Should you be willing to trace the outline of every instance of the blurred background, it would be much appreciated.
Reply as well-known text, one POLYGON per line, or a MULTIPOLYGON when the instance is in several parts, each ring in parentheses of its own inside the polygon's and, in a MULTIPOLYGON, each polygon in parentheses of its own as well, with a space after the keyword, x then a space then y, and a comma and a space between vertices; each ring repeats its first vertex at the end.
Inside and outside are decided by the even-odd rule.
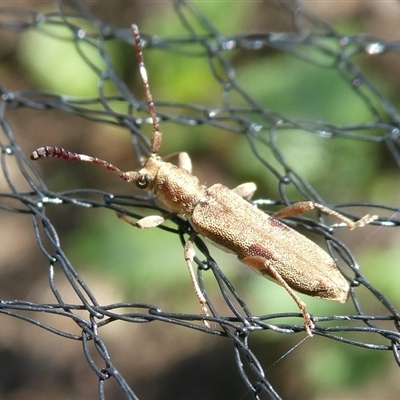
MULTIPOLYGON (((244 108, 246 97, 223 89, 226 69, 204 54, 204 49, 190 42, 187 46, 173 42, 189 36, 180 12, 195 20, 183 3, 131 1, 80 1, 100 21, 121 29, 121 38, 112 38, 100 44, 95 40, 76 46, 72 39, 69 16, 77 15, 77 2, 27 1, 0 2, 0 86, 10 93, 33 90, 45 105, 41 93, 63 96, 63 100, 98 98, 100 89, 109 97, 122 93, 106 80, 100 84, 99 77, 107 66, 98 48, 105 48, 108 61, 140 102, 145 99, 128 28, 133 22, 139 26, 144 44, 144 57, 157 112, 168 117, 160 123, 164 136, 160 155, 186 150, 190 154, 195 174, 207 185, 220 182, 231 188, 250 180, 259 186, 255 198, 281 199, 278 178, 261 161, 265 159, 282 175, 287 164, 328 204, 358 202, 378 203, 397 208, 400 201, 398 155, 386 145, 378 128, 396 124, 400 85, 398 45, 385 52, 378 46, 399 41, 399 2, 304 2, 308 18, 295 13, 295 2, 288 9, 279 2, 195 2, 198 13, 226 38, 236 37, 237 42, 225 40, 226 49, 218 49, 233 67, 235 83, 267 110, 283 116, 282 121, 303 121, 297 130, 292 126, 278 133, 279 156, 266 146, 259 158, 255 157, 248 136, 206 123, 180 123, 184 110, 169 104, 195 104, 213 110, 227 105, 244 108), (364 98, 353 88, 360 84, 344 75, 331 38, 340 32, 347 59, 351 59, 377 91, 367 89, 364 98), (280 48, 260 44, 261 50, 246 47, 237 34, 276 33, 280 48), (354 135, 366 136, 361 141, 345 135, 332 138, 326 127, 354 127, 354 135), (302 24, 303 34, 314 33, 297 44, 294 35, 296 24, 302 24), (350 42, 354 35, 376 45, 359 52, 360 42, 350 42), (287 48, 280 40, 287 33, 287 48)), ((117 219, 113 210, 54 204, 46 207, 46 215, 53 223, 66 256, 101 304, 136 302, 155 304, 168 311, 198 314, 198 304, 191 285, 178 236, 159 229, 139 231, 117 219)), ((135 324, 117 321, 102 328, 101 336, 114 363, 140 399, 252 399, 238 372, 231 343, 222 337, 163 323, 135 324)), ((307 340, 275 365, 274 363, 301 340, 300 335, 280 335, 266 330, 251 335, 251 346, 275 390, 285 399, 349 399, 396 398, 399 391, 398 367, 390 351, 371 350, 317 337, 307 340)), ((4 313, 0 315, 0 399, 86 399, 98 397, 98 380, 83 355, 81 341, 67 339, 4 313)), ((139 167, 129 129, 112 118, 103 122, 81 116, 70 107, 21 107, 9 107, 5 115, 22 153, 28 156, 37 146, 52 145, 106 159, 126 171, 139 167)), ((0 297, 5 300, 19 299, 42 304, 57 302, 49 286, 49 265, 36 241, 29 214, 7 212, 8 199, 3 195, 4 205, 0 211, 0 297)), ((339 230, 336 235, 346 244, 372 285, 398 306, 399 231, 394 229, 371 226, 355 231, 339 230)), ((231 255, 212 248, 213 256, 255 315, 299 311, 283 289, 250 272, 231 255)), ((55 193, 84 187, 130 196, 136 189, 101 168, 88 164, 49 159, 34 163, 47 187, 55 193)), ((354 314, 354 307, 304 297, 310 312, 315 315, 354 314)), ((45 314, 29 316, 79 337, 81 330, 71 319, 45 314)), ((24 180, 19 162, 10 160, 6 168, 20 194, 31 190, 24 180)), ((368 307, 364 312, 369 315, 385 315, 386 310, 362 287, 357 297, 368 307)), ((68 281, 60 274, 56 276, 57 287, 66 303, 75 304, 78 300, 68 281)), ((125 398, 114 380, 105 383, 106 398, 125 398)), ((95 29, 82 13, 72 21, 90 35, 95 29)), ((293 185, 284 191, 291 201, 305 200, 300 190, 293 185)), ((381 337, 349 335, 365 343, 388 344, 381 337)), ((219 291, 210 274, 204 274, 211 298, 219 291)), ((114 113, 127 114, 132 111, 122 102, 112 103, 114 113)), ((4 176, 0 179, 1 193, 7 193, 10 186, 4 176)), ((219 297, 216 302, 222 313, 230 311, 219 297)), ((185 121, 199 120, 188 107, 185 121)), ((144 122, 142 130, 149 138, 152 126, 144 122)), ((199 36, 207 30, 199 24, 196 31, 199 36)), ((367 207, 356 211, 360 215, 370 211, 367 207)), ((309 236, 324 246, 321 237, 309 236)), ((392 218, 391 210, 381 217, 392 218)), ((147 119, 145 111, 136 113, 147 119)))

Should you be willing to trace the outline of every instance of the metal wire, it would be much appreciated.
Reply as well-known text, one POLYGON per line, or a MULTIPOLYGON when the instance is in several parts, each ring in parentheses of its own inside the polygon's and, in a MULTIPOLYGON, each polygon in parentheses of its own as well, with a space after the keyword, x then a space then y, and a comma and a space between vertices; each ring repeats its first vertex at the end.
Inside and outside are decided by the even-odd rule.
MULTIPOLYGON (((88 365, 98 378, 98 398, 107 398, 107 382, 113 379, 124 398, 139 399, 134 386, 119 370, 119 360, 114 359, 102 334, 103 329, 120 321, 126 324, 152 324, 156 322, 223 338, 230 343, 239 374, 252 398, 280 399, 280 395, 265 373, 266 367, 252 348, 249 339, 257 332, 282 335, 305 332, 301 320, 296 324, 287 324, 287 316, 300 317, 300 312, 255 315, 212 257, 213 252, 200 237, 196 239, 199 283, 207 298, 211 315, 212 328, 207 328, 201 323, 201 315, 165 312, 158 305, 136 302, 100 304, 89 282, 84 281, 64 251, 56 221, 51 217, 53 208, 108 209, 124 213, 137 220, 145 215, 144 209, 164 213, 150 195, 125 195, 94 189, 51 190, 47 182, 28 158, 29 150, 20 135, 13 135, 19 128, 13 112, 29 115, 55 111, 67 115, 73 115, 102 124, 122 127, 131 133, 133 148, 137 161, 149 154, 149 139, 142 129, 149 125, 146 102, 135 98, 125 81, 115 70, 105 45, 110 41, 118 41, 133 46, 128 27, 116 27, 95 15, 85 1, 54 1, 56 11, 43 12, 20 9, 0 7, 0 27, 3 32, 21 34, 34 29, 56 38, 50 27, 61 26, 68 29, 70 37, 84 61, 98 76, 98 97, 81 99, 35 90, 14 90, 12 85, 0 85, 1 163, 5 183, 0 194, 2 215, 13 215, 16 221, 23 219, 30 222, 29 233, 33 233, 37 247, 47 261, 41 258, 42 268, 40 274, 46 274, 54 300, 48 303, 37 303, 18 297, 18 290, 7 289, 1 297, 0 313, 8 317, 3 324, 15 317, 61 338, 80 342, 88 365), (213 276, 227 308, 222 315, 209 294, 202 277, 205 273, 213 276), (58 280, 61 273, 80 302, 71 305, 60 292, 58 280), (46 321, 45 314, 73 321, 77 329, 72 331, 46 321), (104 69, 98 68, 82 49, 83 42, 95 49, 105 65, 104 69), (110 95, 106 88, 110 83, 115 93, 110 95)), ((400 147, 399 114, 397 108, 365 74, 354 60, 356 55, 398 53, 400 44, 363 34, 343 35, 310 13, 299 2, 274 2, 268 5, 292 21, 291 29, 275 33, 266 27, 261 33, 238 32, 229 36, 222 31, 191 2, 175 0, 173 7, 176 19, 185 33, 179 37, 159 36, 155 33, 142 32, 144 50, 159 49, 184 57, 206 59, 216 86, 222 91, 220 107, 186 103, 155 101, 157 114, 162 127, 165 122, 190 129, 200 126, 246 137, 253 156, 265 174, 273 176, 280 196, 269 205, 289 204, 300 198, 324 203, 324 197, 304 177, 293 169, 278 140, 282 134, 295 130, 333 142, 343 137, 350 142, 369 143, 384 153, 397 170, 400 166, 400 147), (230 54, 243 51, 260 58, 270 49, 301 59, 314 66, 336 70, 368 109, 371 115, 370 120, 344 125, 311 119, 295 118, 269 108, 241 86, 236 78, 237 72, 230 54)), ((329 339, 367 350, 391 351, 398 365, 400 311, 386 295, 371 284, 348 247, 335 234, 337 226, 328 226, 321 215, 317 220, 300 216, 286 221, 290 227, 323 235, 331 256, 350 268, 352 286, 350 295, 354 306, 354 314, 315 316, 315 334, 329 343, 329 339), (358 296, 360 286, 370 292, 382 313, 374 314, 375 305, 358 296)), ((329 205, 351 217, 361 217, 364 208, 380 217, 373 225, 391 231, 400 225, 397 206, 368 202, 344 202, 329 205)), ((192 230, 185 218, 175 217, 171 225, 159 227, 179 236, 182 246, 192 230)), ((270 212, 271 207, 264 205, 265 212, 270 212)))

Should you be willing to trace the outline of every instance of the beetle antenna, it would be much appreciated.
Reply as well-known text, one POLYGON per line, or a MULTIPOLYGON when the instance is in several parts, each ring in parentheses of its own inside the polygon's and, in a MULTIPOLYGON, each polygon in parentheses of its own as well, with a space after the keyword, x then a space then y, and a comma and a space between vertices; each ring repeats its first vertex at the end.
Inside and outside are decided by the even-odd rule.
POLYGON ((60 147, 55 147, 48 146, 44 147, 41 147, 32 152, 30 158, 33 160, 35 160, 52 157, 55 158, 59 158, 71 161, 81 161, 88 162, 102 166, 116 174, 121 178, 128 182, 139 181, 141 178, 141 173, 134 171, 124 172, 112 164, 104 160, 94 157, 83 154, 74 153, 60 147))
POLYGON ((139 70, 143 84, 144 90, 148 104, 148 108, 153 124, 154 132, 153 130, 152 138, 151 153, 158 153, 161 144, 162 136, 156 114, 153 99, 150 90, 147 73, 144 62, 141 41, 138 27, 134 24, 131 25, 132 34, 134 39, 136 50, 136 55, 138 62, 139 66, 139 70))

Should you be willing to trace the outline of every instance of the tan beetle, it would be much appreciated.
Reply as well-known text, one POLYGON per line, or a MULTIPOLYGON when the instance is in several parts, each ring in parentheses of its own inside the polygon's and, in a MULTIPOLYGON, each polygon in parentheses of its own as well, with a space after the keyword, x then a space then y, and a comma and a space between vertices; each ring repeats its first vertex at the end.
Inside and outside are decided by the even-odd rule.
POLYGON ((138 27, 132 24, 132 29, 140 72, 154 129, 151 142, 151 154, 141 169, 137 171, 124 172, 108 162, 88 155, 73 153, 58 147, 41 147, 31 153, 32 160, 50 157, 89 162, 103 166, 115 173, 128 182, 135 182, 139 188, 152 191, 161 204, 172 213, 167 216, 147 216, 135 222, 125 215, 118 216, 137 228, 153 228, 163 223, 167 217, 177 214, 186 215, 194 231, 184 246, 184 254, 194 288, 201 307, 201 313, 207 326, 206 318, 208 314, 205 297, 199 287, 192 266, 195 251, 193 241, 198 233, 222 248, 237 255, 239 260, 260 274, 275 281, 286 289, 303 314, 305 329, 310 337, 314 325, 304 303, 295 292, 296 291, 312 296, 341 302, 345 302, 348 296, 350 286, 337 267, 334 261, 323 249, 307 238, 282 223, 277 219, 297 214, 316 208, 325 213, 336 217, 350 228, 361 227, 377 219, 377 216, 366 216, 355 222, 322 205, 308 201, 293 204, 269 216, 248 201, 256 189, 255 183, 245 183, 231 190, 221 184, 216 184, 208 188, 200 184, 198 178, 192 174, 191 162, 188 154, 183 152, 178 154, 178 167, 166 161, 174 155, 162 159, 158 154, 162 139, 162 134, 158 123, 145 69, 138 27))

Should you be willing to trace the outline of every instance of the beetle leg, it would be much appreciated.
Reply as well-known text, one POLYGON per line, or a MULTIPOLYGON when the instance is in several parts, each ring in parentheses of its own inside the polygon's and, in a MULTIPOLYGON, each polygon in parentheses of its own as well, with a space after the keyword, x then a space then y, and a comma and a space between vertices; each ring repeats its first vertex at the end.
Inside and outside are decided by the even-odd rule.
MULTIPOLYGON (((195 254, 195 250, 194 246, 192 242, 196 235, 191 235, 191 236, 186 243, 184 247, 184 256, 188 267, 189 273, 194 289, 196 295, 200 304, 201 316, 202 314, 203 318, 209 316, 208 311, 206 304, 206 300, 198 284, 193 268, 192 263, 194 259, 195 254)), ((211 328, 207 320, 203 319, 204 323, 206 327, 211 328)))
POLYGON ((252 182, 248 182, 239 185, 233 189, 232 190, 233 192, 247 200, 250 200, 252 197, 257 188, 255 184, 252 182))
POLYGON ((338 219, 345 224, 349 229, 353 229, 357 227, 362 227, 376 220, 378 217, 376 214, 371 216, 367 214, 357 221, 353 221, 338 212, 327 207, 321 204, 308 201, 302 201, 290 205, 281 210, 277 211, 276 213, 272 214, 272 218, 278 219, 283 218, 294 215, 301 214, 305 212, 310 210, 317 209, 326 214, 334 217, 338 219))
MULTIPOLYGON (((194 246, 192 242, 198 233, 194 232, 190 237, 186 243, 184 247, 184 256, 188 267, 190 278, 192 282, 194 289, 196 295, 200 304, 200 308, 202 317, 206 317, 209 316, 208 310, 206 304, 206 300, 198 284, 193 268, 192 263, 194 259, 195 254, 195 250, 194 246)), ((145 217, 137 221, 134 220, 125 214, 117 212, 117 216, 126 222, 131 225, 142 229, 151 228, 155 227, 161 224, 167 219, 177 214, 173 213, 167 214, 163 216, 155 215, 145 217)), ((204 320, 206 327, 210 328, 208 321, 204 320)))
POLYGON ((178 167, 183 169, 191 173, 192 173, 192 165, 190 157, 188 153, 184 152, 181 152, 177 153, 173 153, 162 158, 165 162, 166 161, 170 160, 175 157, 177 157, 178 165, 178 167))
POLYGON ((247 256, 245 257, 240 257, 239 260, 245 264, 255 269, 259 273, 266 274, 261 271, 259 266, 262 265, 268 270, 270 276, 274 278, 278 284, 279 284, 285 289, 295 302, 298 307, 302 313, 304 321, 304 326, 308 336, 313 337, 312 330, 315 326, 309 314, 306 309, 306 305, 287 283, 280 273, 277 271, 271 263, 266 263, 265 259, 255 256, 247 256))
POLYGON ((173 213, 167 214, 163 216, 157 215, 151 215, 140 219, 136 221, 132 219, 127 215, 119 212, 117 212, 117 216, 124 221, 131 225, 141 229, 144 229, 156 227, 162 224, 167 219, 177 214, 173 213))

